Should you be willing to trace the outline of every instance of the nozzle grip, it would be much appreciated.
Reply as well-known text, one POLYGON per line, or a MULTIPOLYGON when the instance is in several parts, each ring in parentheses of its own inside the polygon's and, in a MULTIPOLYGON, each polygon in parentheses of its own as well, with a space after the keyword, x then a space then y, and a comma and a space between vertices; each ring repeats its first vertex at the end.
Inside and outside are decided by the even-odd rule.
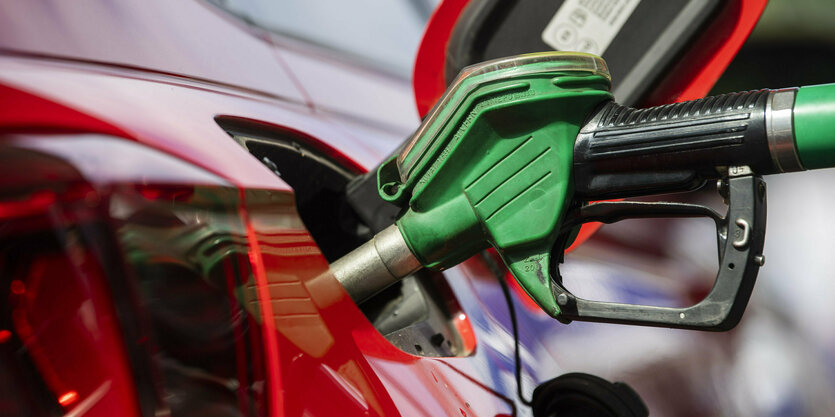
POLYGON ((746 165, 759 175, 776 172, 770 155, 766 132, 766 112, 770 89, 707 97, 702 99, 642 109, 629 108, 610 102, 602 106, 589 120, 581 130, 575 143, 574 154, 575 192, 580 199, 593 200, 691 190, 699 187, 708 179, 721 177, 723 168, 746 165))

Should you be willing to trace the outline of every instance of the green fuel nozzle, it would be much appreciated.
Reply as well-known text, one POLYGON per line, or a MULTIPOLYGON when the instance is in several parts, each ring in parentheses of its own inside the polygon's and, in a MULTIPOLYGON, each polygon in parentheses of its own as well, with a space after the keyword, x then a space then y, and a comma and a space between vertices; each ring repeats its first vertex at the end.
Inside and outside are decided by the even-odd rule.
POLYGON ((380 197, 404 209, 395 224, 332 265, 332 271, 358 303, 423 266, 440 270, 457 264, 490 246, 496 249, 520 285, 550 315, 562 321, 581 320, 722 331, 734 326, 743 312, 761 264, 765 230, 765 184, 760 175, 835 166, 835 85, 793 89, 748 91, 645 109, 624 108, 611 100, 609 75, 604 60, 589 54, 558 52, 517 56, 468 67, 456 79, 401 152, 383 163, 377 171, 380 197), (624 219, 650 217, 708 217, 716 222, 720 267, 712 292, 698 304, 683 309, 600 302, 578 298, 563 286, 558 267, 564 250, 581 224, 594 221, 608 223, 624 219), (678 203, 594 202, 600 200, 692 190, 718 178, 720 191, 729 205, 724 215, 702 206, 678 203))
POLYGON ((604 102, 611 100, 609 75, 603 59, 592 55, 576 53, 545 53, 527 55, 494 61, 466 68, 454 82, 400 154, 383 163, 378 172, 379 191, 383 199, 407 209, 397 221, 396 226, 410 252, 421 265, 437 269, 449 268, 491 246, 496 248, 515 276, 543 308, 556 315, 560 311, 550 290, 549 267, 552 248, 572 194, 572 154, 575 138, 588 115, 604 102))

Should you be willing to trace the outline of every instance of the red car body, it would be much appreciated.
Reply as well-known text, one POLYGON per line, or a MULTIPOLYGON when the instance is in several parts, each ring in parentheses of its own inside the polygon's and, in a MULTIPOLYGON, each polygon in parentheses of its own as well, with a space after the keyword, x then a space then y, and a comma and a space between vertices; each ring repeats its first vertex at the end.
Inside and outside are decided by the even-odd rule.
MULTIPOLYGON (((444 300, 453 320, 458 355, 451 357, 429 357, 404 352, 383 337, 328 273, 328 264, 297 213, 293 189, 229 135, 233 125, 298 142, 353 175, 370 169, 395 149, 419 123, 409 86, 400 79, 331 55, 327 50, 250 26, 209 5, 198 1, 88 2, 26 1, 0 4, 0 221, 3 320, 0 324, 0 348, 4 354, 0 415, 288 415, 433 415, 490 416, 530 414, 524 400, 538 383, 570 370, 600 371, 601 343, 624 343, 618 360, 637 360, 627 341, 644 336, 680 348, 690 339, 676 331, 674 340, 653 328, 637 334, 599 325, 562 326, 516 299, 524 387, 517 387, 511 311, 487 262, 477 257, 443 274, 450 291, 444 300), (184 283, 141 280, 158 264, 166 265, 165 278, 193 274, 204 278, 184 283), (224 317, 192 307, 222 304, 224 317), (226 329, 211 326, 232 316, 226 329), (149 285, 153 300, 139 298, 149 285), (194 323, 195 336, 182 331, 194 323), (192 300, 192 304, 178 305, 179 297, 192 300)), ((743 1, 725 18, 733 36, 709 54, 689 57, 703 64, 655 93, 656 100, 690 99, 704 94, 744 40, 762 10, 763 2, 743 1)), ((429 26, 447 27, 429 32, 416 67, 415 88, 421 112, 441 93, 438 50, 465 1, 445 1, 429 26)), ((656 386, 656 400, 670 391, 650 381, 651 366, 636 368, 624 365, 611 378, 643 371, 637 385, 656 386)))

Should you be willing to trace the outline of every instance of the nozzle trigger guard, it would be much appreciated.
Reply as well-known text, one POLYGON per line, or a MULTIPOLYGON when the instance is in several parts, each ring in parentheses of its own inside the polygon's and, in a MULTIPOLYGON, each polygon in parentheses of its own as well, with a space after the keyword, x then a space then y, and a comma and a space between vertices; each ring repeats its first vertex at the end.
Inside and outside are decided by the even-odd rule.
POLYGON ((581 207, 569 213, 560 231, 565 234, 580 224, 593 221, 611 223, 630 218, 685 217, 710 217, 716 222, 718 235, 720 268, 711 291, 701 302, 687 308, 675 308, 594 301, 577 297, 564 287, 556 267, 552 269, 552 289, 554 298, 559 308, 558 321, 569 322, 573 320, 716 331, 724 331, 732 328, 739 322, 750 297, 762 259, 766 221, 766 207, 765 184, 761 177, 750 174, 728 178, 728 211, 724 217, 709 208, 698 205, 677 203, 617 202, 600 202, 581 207))

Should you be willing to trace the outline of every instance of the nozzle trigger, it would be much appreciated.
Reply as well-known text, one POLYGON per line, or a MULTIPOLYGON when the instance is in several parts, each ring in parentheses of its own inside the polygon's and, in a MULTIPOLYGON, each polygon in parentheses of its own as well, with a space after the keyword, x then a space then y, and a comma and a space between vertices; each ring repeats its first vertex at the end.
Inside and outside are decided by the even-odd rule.
POLYGON ((595 301, 577 297, 564 287, 556 267, 553 282, 554 302, 559 313, 553 316, 562 321, 575 320, 716 331, 723 331, 734 327, 740 320, 751 294, 762 259, 762 250, 764 245, 766 212, 765 185, 762 177, 749 174, 728 178, 728 210, 725 216, 721 216, 710 208, 694 204, 672 203, 632 202, 628 201, 595 203, 581 207, 569 213, 560 232, 565 233, 580 224, 593 221, 611 223, 630 218, 685 217, 709 217, 716 223, 720 268, 710 293, 699 303, 685 308, 674 308, 595 301))

